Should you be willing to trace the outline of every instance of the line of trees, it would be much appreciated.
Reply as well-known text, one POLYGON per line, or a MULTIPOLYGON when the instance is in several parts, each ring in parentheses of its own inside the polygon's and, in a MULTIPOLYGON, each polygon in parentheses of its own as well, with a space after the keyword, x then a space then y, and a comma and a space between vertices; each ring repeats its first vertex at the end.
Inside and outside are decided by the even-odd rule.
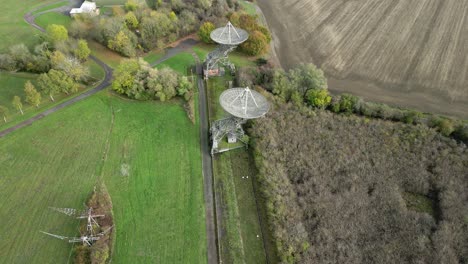
POLYGON ((189 1, 174 0, 172 1, 149 1, 148 3, 151 8, 130 1, 125 4, 125 9, 115 8, 112 16, 93 16, 83 15, 77 16, 70 26, 70 31, 71 35, 80 38, 89 38, 93 39, 114 51, 126 57, 134 57, 140 53, 148 51, 155 48, 162 48, 169 43, 174 41, 181 37, 195 32, 198 28, 201 21, 205 20, 216 21, 225 16, 229 12, 235 10, 238 6, 235 1, 227 1, 222 0, 216 1, 207 0, 189 1))
MULTIPOLYGON (((31 50, 23 44, 13 45, 7 53, 0 54, 0 69, 11 72, 21 71, 25 72, 40 73, 36 84, 39 89, 36 88, 30 80, 26 82, 24 88, 25 99, 16 94, 12 100, 12 105, 19 113, 24 114, 23 107, 23 101, 38 108, 42 100, 42 94, 49 97, 53 102, 56 94, 62 93, 69 94, 78 91, 80 84, 88 84, 92 79, 90 76, 89 68, 84 64, 87 60, 91 53, 86 40, 70 38, 67 30, 64 26, 52 24, 46 28, 46 32, 42 37, 42 43, 38 44, 31 50)), ((7 122, 8 107, 4 106, 0 106, 0 113, 3 117, 4 122, 7 122)))
POLYGON ((434 114, 424 114, 415 110, 397 108, 381 103, 367 102, 360 97, 348 94, 331 95, 328 90, 327 80, 322 70, 311 64, 302 64, 287 71, 273 68, 273 66, 263 61, 259 61, 259 67, 240 69, 237 75, 237 81, 240 86, 250 86, 257 85, 263 87, 274 95, 277 101, 282 102, 290 103, 299 108, 324 109, 337 113, 348 115, 355 114, 373 118, 388 120, 416 125, 422 124, 435 129, 445 136, 454 138, 468 144, 468 121, 454 119, 434 114))

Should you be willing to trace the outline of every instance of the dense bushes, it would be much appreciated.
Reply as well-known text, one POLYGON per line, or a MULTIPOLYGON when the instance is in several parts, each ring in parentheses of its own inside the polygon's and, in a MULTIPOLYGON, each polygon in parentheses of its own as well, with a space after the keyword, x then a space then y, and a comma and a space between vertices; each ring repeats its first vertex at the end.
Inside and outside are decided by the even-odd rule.
POLYGON ((83 15, 77 17, 72 23, 70 27, 70 32, 73 36, 83 38, 85 37, 93 39, 107 47, 127 57, 134 57, 140 52, 144 52, 156 48, 162 48, 167 44, 176 40, 180 37, 194 32, 198 28, 201 21, 211 21, 215 22, 224 18, 227 13, 234 10, 237 5, 229 5, 222 1, 215 1, 201 0, 196 3, 192 3, 189 1, 178 1, 147 1, 151 8, 129 1, 125 6, 125 10, 116 7, 113 16, 108 17, 104 16, 94 17, 83 15))
POLYGON ((449 136, 463 142, 468 143, 468 125, 466 121, 453 119, 433 114, 424 114, 418 111, 398 108, 381 103, 367 102, 361 98, 350 94, 333 95, 329 95, 327 89, 327 81, 322 71, 312 64, 306 64, 300 65, 286 72, 282 70, 274 69, 270 63, 265 63, 257 68, 242 69, 238 71, 249 74, 243 74, 243 83, 249 82, 255 85, 261 86, 272 93, 280 102, 290 102, 301 108, 304 102, 313 108, 324 108, 336 113, 340 113, 348 115, 353 114, 362 115, 368 117, 401 122, 408 124, 423 124, 429 127, 434 128, 444 135, 449 136))
POLYGON ((443 137, 433 130, 425 126, 416 126, 379 120, 371 120, 351 115, 337 115, 322 110, 310 115, 302 114, 294 108, 282 106, 265 118, 257 120, 251 131, 253 138, 257 164, 260 171, 261 188, 267 198, 268 218, 282 261, 289 263, 466 263, 468 259, 468 152, 465 146, 443 137), (429 201, 429 208, 415 208, 411 197, 417 197, 429 201))
MULTIPOLYGON (((36 89, 30 82, 26 83, 25 92, 26 97, 24 101, 38 108, 42 98, 40 91, 47 96, 54 100, 54 95, 62 92, 68 94, 76 92, 80 86, 80 83, 87 84, 92 80, 88 67, 84 63, 90 55, 90 50, 86 41, 82 39, 78 39, 69 38, 67 30, 64 26, 51 24, 47 27, 46 34, 40 37, 45 41, 37 45, 31 50, 23 44, 18 44, 10 47, 8 53, 0 54, 0 70, 11 71, 22 71, 42 74, 38 78, 39 93, 36 89)), ((12 105, 23 115, 22 98, 18 96, 13 96, 12 105)), ((1 111, 5 122, 7 121, 6 115, 6 111, 1 111)), ((6 109, 5 105, 0 108, 6 109)))
POLYGON ((178 95, 188 100, 192 97, 192 85, 185 76, 181 76, 176 72, 168 68, 158 69, 151 68, 148 63, 141 59, 128 59, 121 63, 116 70, 115 75, 115 79, 112 84, 113 89, 117 92, 125 95, 132 99, 145 100, 155 100, 166 101, 178 95))
POLYGON ((247 41, 240 45, 240 49, 245 53, 252 56, 255 56, 263 54, 268 50, 269 44, 272 40, 271 35, 267 28, 259 24, 258 21, 257 16, 254 16, 244 13, 235 12, 237 13, 233 13, 228 17, 233 24, 235 26, 245 30, 249 33, 249 38, 247 41))

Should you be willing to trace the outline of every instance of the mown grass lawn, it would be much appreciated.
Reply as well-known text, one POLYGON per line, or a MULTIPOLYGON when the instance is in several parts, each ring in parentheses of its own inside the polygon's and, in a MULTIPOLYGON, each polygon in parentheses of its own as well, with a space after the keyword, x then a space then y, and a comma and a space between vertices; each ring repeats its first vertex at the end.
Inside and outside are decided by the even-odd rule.
POLYGON ((47 26, 53 24, 62 25, 68 28, 72 22, 71 17, 60 13, 54 12, 50 12, 41 15, 36 18, 35 21, 38 25, 44 28, 47 28, 47 26))
POLYGON ((150 64, 154 63, 158 60, 164 56, 164 52, 162 51, 151 51, 143 57, 144 60, 150 64))
POLYGON ((40 8, 36 9, 31 13, 34 14, 35 14, 60 7, 69 5, 71 3, 67 0, 65 0, 63 1, 57 2, 40 8))
POLYGON ((2 170, 0 180, 0 192, 2 196, 0 215, 2 222, 0 226, 0 259, 8 263, 66 263, 69 259, 71 244, 43 235, 39 230, 70 236, 78 234, 78 224, 76 220, 50 210, 47 206, 80 208, 99 178, 106 184, 112 198, 117 232, 113 263, 206 263, 206 243, 203 192, 198 126, 191 124, 179 102, 175 101, 168 103, 140 102, 119 98, 105 91, 58 112, 32 125, 0 139, 0 166, 2 170))
POLYGON ((189 69, 190 65, 194 65, 195 63, 193 56, 188 52, 182 52, 156 66, 156 68, 160 69, 166 67, 172 68, 174 70, 184 75, 188 75, 190 74, 189 69))
POLYGON ((39 42, 37 36, 39 32, 24 21, 23 17, 29 10, 33 9, 37 6, 54 2, 54 0, 26 0, 22 1, 12 0, 1 0, 2 7, 2 11, 0 15, 0 53, 7 51, 9 47, 16 44, 23 43, 29 46, 39 42))

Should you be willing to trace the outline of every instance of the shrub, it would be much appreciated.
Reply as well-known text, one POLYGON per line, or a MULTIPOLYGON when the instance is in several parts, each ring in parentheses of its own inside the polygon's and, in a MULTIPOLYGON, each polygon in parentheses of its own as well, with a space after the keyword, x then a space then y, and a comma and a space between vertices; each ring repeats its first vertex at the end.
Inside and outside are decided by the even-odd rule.
POLYGON ((215 28, 214 24, 210 22, 206 22, 202 24, 202 25, 199 29, 198 34, 199 38, 205 43, 213 43, 210 36, 211 33, 215 28))
POLYGON ((422 117, 422 113, 417 111, 411 110, 409 110, 404 113, 402 121, 405 123, 410 124, 417 124, 421 122, 422 121, 420 121, 422 117))
POLYGON ((353 113, 353 112, 358 101, 358 97, 348 94, 342 94, 340 98, 340 112, 343 112, 349 114, 353 113))
POLYGON ((312 89, 306 92, 306 100, 310 106, 319 108, 323 109, 327 107, 331 102, 331 97, 326 89, 312 89))
POLYGON ((125 4, 125 10, 128 11, 134 11, 138 8, 138 4, 132 0, 128 0, 125 4))
POLYGON ((450 136, 455 129, 454 130, 454 125, 452 121, 452 120, 447 119, 443 118, 445 119, 439 119, 439 120, 436 124, 436 126, 438 130, 442 135, 446 136, 450 136))
POLYGON ((11 55, 7 54, 0 54, 0 69, 8 71, 13 71, 17 69, 15 60, 13 59, 11 55))

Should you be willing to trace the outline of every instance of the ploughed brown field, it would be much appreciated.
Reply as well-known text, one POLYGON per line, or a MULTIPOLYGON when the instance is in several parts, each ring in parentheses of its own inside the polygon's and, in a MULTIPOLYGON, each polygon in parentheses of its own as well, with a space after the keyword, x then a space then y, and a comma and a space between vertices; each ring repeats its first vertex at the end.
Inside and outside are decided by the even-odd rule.
POLYGON ((457 0, 270 0, 258 0, 274 36, 277 53, 283 67, 287 69, 301 62, 313 62, 325 71, 329 80, 329 89, 335 92, 347 92, 361 96, 367 99, 432 112, 468 118, 468 1, 457 0))

